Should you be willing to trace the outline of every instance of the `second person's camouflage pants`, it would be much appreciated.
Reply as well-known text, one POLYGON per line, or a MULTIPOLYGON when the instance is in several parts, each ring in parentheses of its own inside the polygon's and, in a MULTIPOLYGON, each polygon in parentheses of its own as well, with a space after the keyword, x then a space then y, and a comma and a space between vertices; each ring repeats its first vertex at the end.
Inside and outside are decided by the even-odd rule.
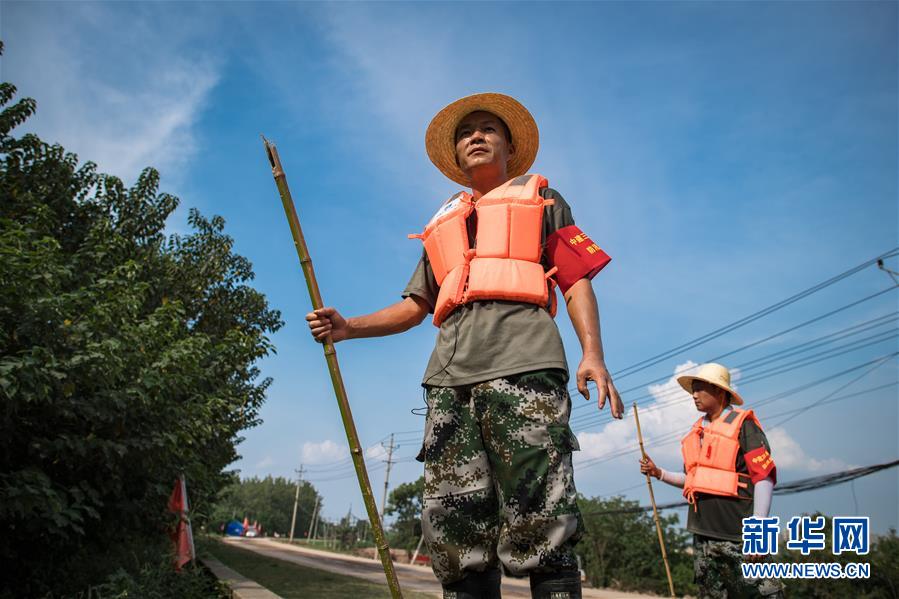
POLYGON ((570 402, 562 371, 546 370, 504 377, 473 385, 429 388, 427 394, 428 410, 422 454, 425 464, 425 482, 422 524, 435 575, 445 584, 464 578, 467 572, 480 572, 498 567, 500 563, 513 575, 578 570, 573 548, 584 529, 577 505, 570 452, 579 448, 569 426, 570 402))
POLYGON ((780 599, 784 597, 782 583, 775 579, 743 578, 740 565, 743 561, 740 542, 715 539, 694 534, 694 566, 695 580, 699 587, 700 599, 731 599, 754 598, 780 599))

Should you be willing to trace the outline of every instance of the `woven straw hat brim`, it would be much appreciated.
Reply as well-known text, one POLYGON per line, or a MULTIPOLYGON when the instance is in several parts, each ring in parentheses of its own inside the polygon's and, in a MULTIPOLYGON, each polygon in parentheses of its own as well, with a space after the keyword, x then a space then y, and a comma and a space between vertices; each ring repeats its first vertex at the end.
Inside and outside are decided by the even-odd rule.
POLYGON ((466 187, 470 185, 470 181, 456 163, 455 135, 459 122, 470 113, 477 111, 485 111, 495 114, 505 122, 509 128, 515 152, 510 158, 507 167, 507 174, 510 179, 527 173, 536 158, 539 145, 539 131, 534 118, 524 106, 512 97, 497 93, 481 93, 462 98, 450 104, 437 113, 428 126, 425 137, 426 150, 432 163, 450 179, 466 187))
POLYGON ((692 394, 692 381, 697 380, 704 381, 729 392, 732 397, 732 404, 739 405, 743 405, 743 399, 731 386, 724 384, 719 380, 716 380, 711 377, 700 373, 689 375, 678 376, 677 381, 687 393, 692 394))

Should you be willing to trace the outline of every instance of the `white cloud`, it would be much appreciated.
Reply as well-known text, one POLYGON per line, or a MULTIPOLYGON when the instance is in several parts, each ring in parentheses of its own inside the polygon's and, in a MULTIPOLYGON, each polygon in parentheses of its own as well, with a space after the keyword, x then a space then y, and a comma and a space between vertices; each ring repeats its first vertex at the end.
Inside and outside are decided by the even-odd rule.
MULTIPOLYGON (((657 457, 670 454, 670 448, 661 449, 661 444, 684 435, 691 425, 699 416, 688 395, 676 381, 677 376, 698 366, 695 362, 688 361, 677 366, 674 375, 665 383, 649 386, 648 390, 653 395, 653 401, 638 408, 645 449, 650 456, 654 456, 654 446, 659 446, 660 451, 655 452, 657 457)), ((582 432, 577 435, 582 450, 574 455, 578 461, 607 456, 617 451, 637 447, 637 434, 633 416, 629 410, 626 418, 608 423, 600 432, 582 432)), ((637 460, 635 452, 632 457, 637 460)))
POLYGON ((368 459, 377 459, 382 457, 386 457, 386 450, 380 445, 373 445, 365 450, 365 457, 368 459))
POLYGON ((144 167, 154 166, 167 176, 178 178, 198 149, 194 128, 219 77, 215 59, 191 51, 183 29, 166 13, 154 11, 152 15, 137 8, 81 4, 8 6, 5 56, 4 77, 18 86, 20 95, 37 99, 38 111, 20 129, 34 132, 50 143, 59 143, 81 159, 97 162, 99 171, 117 175, 129 186, 144 167))
POLYGON ((272 456, 266 456, 261 460, 256 463, 254 467, 258 470, 265 468, 267 468, 273 464, 274 460, 272 456))
POLYGON ((772 455, 778 468, 789 469, 811 472, 834 472, 856 467, 837 458, 817 459, 808 456, 796 440, 782 427, 777 427, 765 433, 771 446, 772 455))
MULTIPOLYGON (((699 365, 691 360, 677 366, 674 375, 665 383, 648 386, 654 401, 638 408, 646 452, 663 468, 678 469, 681 465, 672 456, 680 454, 677 450, 671 448, 689 429, 699 416, 687 393, 677 384, 676 377, 695 368, 699 365)), ((582 432, 577 435, 582 450, 574 454, 577 462, 608 456, 622 450, 637 448, 637 436, 633 416, 629 413, 629 418, 609 423, 599 432, 582 432)), ((779 468, 812 472, 832 472, 854 467, 841 460, 832 458, 819 459, 809 456, 796 441, 781 426, 766 432, 775 462, 779 468)), ((731 370, 732 382, 740 379, 741 373, 737 368, 731 370)), ((638 459, 637 451, 621 457, 623 459, 638 459)))
POLYGON ((312 465, 334 462, 349 457, 349 452, 348 447, 330 440, 325 440, 320 442, 304 442, 301 451, 302 463, 312 465))

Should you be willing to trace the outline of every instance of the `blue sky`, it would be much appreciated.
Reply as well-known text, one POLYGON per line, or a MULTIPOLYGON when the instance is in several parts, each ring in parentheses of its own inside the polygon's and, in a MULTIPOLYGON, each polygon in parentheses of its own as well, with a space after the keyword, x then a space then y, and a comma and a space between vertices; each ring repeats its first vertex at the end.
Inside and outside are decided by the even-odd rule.
MULTIPOLYGON (((148 164, 161 169, 163 187, 183 200, 168 228, 185 233, 188 207, 225 217, 237 251, 253 261, 259 287, 288 323, 273 339, 279 353, 260 365, 274 379, 259 427, 247 433, 237 465, 244 475, 290 475, 302 462, 324 497, 324 515, 363 514, 361 498, 346 457, 346 443, 320 348, 304 332, 309 299, 259 137, 261 132, 278 144, 326 302, 353 316, 396 302, 420 255, 420 246, 407 239, 456 188, 428 162, 422 143, 427 122, 445 104, 470 92, 497 91, 514 95, 532 111, 541 129, 541 148, 534 168, 568 199, 577 221, 614 259, 595 281, 609 368, 617 371, 743 317, 899 245, 897 203, 897 5, 893 3, 458 3, 1 3, 2 77, 38 101, 38 114, 24 126, 129 182, 148 164)), ((782 482, 897 458, 898 417, 895 356, 759 406, 782 482), (784 411, 881 387, 812 409, 778 426, 784 411)), ((422 394, 419 382, 436 334, 428 321, 403 336, 339 344, 338 351, 360 436, 369 450, 370 477, 379 502, 384 480, 382 439, 399 431, 392 485, 417 479, 422 467, 411 459, 420 444, 422 394)), ((890 292, 724 360, 730 367, 744 365, 737 383, 748 405, 896 352, 896 292, 890 292), (880 326, 764 367, 751 361, 881 316, 880 326), (752 381, 769 368, 863 339, 838 356, 752 381)), ((649 452, 665 468, 679 468, 678 444, 661 444, 685 431, 696 415, 688 399, 666 404, 676 369, 707 360, 889 287, 888 275, 870 268, 782 310, 619 381, 627 405, 639 397, 649 452)), ((578 489, 588 497, 619 492, 646 503, 635 452, 607 459, 635 446, 632 415, 620 424, 583 416, 596 410, 574 396, 575 427, 584 449, 575 457, 578 489)), ((894 469, 842 486, 774 499, 773 513, 785 517, 816 510, 835 515, 870 514, 876 531, 899 526, 899 473, 894 469)), ((580 360, 578 343, 565 313, 557 319, 572 367, 580 360)), ((658 501, 676 500, 677 490, 658 489, 658 501)))

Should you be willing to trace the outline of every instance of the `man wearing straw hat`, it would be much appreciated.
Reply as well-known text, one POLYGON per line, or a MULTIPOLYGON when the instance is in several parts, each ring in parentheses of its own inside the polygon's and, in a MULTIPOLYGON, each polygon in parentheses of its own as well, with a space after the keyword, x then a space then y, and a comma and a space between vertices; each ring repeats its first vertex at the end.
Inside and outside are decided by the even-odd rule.
POLYGON ((334 341, 399 333, 419 324, 431 312, 439 333, 423 379, 428 407, 423 445, 418 459, 425 464, 423 531, 436 576, 442 581, 446 599, 492 599, 500 596, 500 568, 514 576, 529 576, 533 598, 574 599, 582 596, 574 547, 584 529, 577 505, 570 455, 578 443, 569 426, 568 366, 554 317, 556 306, 555 286, 559 287, 584 353, 576 374, 578 390, 589 400, 588 379, 597 384, 599 409, 609 400, 613 416, 620 418, 624 410, 604 361, 597 305, 590 281, 611 259, 574 223, 569 206, 541 175, 526 175, 538 152, 538 129, 532 116, 519 102, 503 94, 485 93, 462 98, 442 109, 429 124, 425 139, 429 158, 447 177, 464 187, 441 205, 420 235, 426 249, 399 302, 369 315, 345 319, 331 307, 306 315, 314 338, 321 340, 330 334, 334 341))
POLYGON ((694 570, 701 597, 719 598, 736 597, 782 597, 782 585, 775 579, 743 579, 740 564, 742 560, 759 561, 763 556, 742 556, 742 519, 750 517, 767 517, 776 480, 776 469, 767 439, 753 411, 734 408, 743 404, 743 398, 732 388, 729 370, 720 364, 709 363, 701 366, 695 373, 679 376, 678 383, 691 395, 698 411, 706 413, 693 426, 681 443, 685 474, 669 472, 660 468, 647 456, 641 460, 641 473, 648 473, 669 484, 684 489, 684 494, 692 506, 688 514, 687 529, 694 534, 694 570))

